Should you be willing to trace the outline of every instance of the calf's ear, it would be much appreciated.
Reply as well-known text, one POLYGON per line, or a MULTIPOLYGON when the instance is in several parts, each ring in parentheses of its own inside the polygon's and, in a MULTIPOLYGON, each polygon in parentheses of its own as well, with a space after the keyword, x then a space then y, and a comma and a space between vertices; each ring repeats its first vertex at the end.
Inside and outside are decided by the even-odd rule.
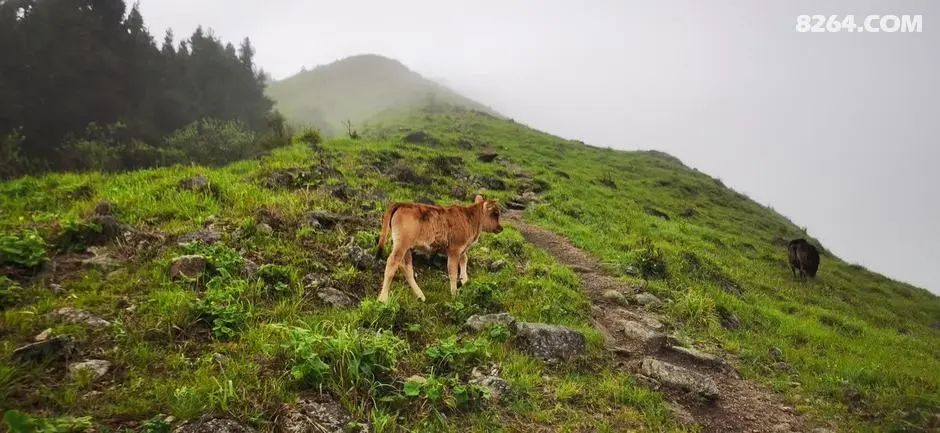
POLYGON ((474 204, 480 203, 484 201, 484 196, 477 194, 474 200, 474 204))

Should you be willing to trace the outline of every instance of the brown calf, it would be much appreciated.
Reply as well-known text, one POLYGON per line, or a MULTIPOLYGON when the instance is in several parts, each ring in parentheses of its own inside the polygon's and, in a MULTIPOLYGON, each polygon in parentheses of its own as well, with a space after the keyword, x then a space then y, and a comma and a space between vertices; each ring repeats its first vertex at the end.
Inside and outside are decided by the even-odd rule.
POLYGON ((446 253, 448 260, 447 264, 451 294, 456 297, 459 277, 461 285, 468 281, 467 268, 467 251, 478 239, 481 232, 501 233, 502 227, 499 222, 499 207, 497 201, 485 200, 478 194, 473 205, 467 206, 454 205, 447 207, 409 203, 397 203, 390 206, 384 214, 381 233, 378 243, 378 254, 382 253, 386 241, 390 232, 393 242, 393 247, 387 261, 384 278, 378 299, 382 302, 388 302, 390 284, 399 268, 403 270, 407 281, 415 295, 424 302, 425 296, 415 280, 411 251, 414 249, 426 253, 446 253))

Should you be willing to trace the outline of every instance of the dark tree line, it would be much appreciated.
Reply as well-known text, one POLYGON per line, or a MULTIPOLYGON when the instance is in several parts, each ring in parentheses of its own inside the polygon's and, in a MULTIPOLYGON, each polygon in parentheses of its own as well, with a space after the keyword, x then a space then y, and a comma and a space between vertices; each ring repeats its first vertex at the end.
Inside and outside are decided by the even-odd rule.
MULTIPOLYGON (((128 140, 134 139, 134 147, 148 150, 137 155, 160 154, 159 149, 166 145, 164 137, 201 119, 236 121, 247 130, 259 133, 268 131, 271 126, 283 128, 283 121, 272 110, 272 102, 264 96, 264 75, 253 63, 254 50, 247 38, 237 48, 198 28, 187 40, 176 42, 169 31, 159 46, 151 36, 136 5, 129 10, 123 0, 0 0, 0 140, 7 140, 0 152, 20 152, 18 157, 5 156, 6 160, 28 161, 45 169, 76 169, 74 149, 66 143, 93 138, 106 146, 127 146, 128 140), (110 134, 104 141, 99 139, 103 130, 110 134)), ((138 161, 137 165, 153 165, 160 161, 138 161)))

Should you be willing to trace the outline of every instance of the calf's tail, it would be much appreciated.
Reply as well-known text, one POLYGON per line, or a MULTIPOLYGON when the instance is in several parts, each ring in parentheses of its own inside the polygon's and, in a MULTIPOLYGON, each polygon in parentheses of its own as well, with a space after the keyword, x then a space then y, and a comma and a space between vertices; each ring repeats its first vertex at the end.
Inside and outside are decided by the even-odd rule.
POLYGON ((376 258, 381 258, 384 251, 384 246, 389 234, 391 230, 391 220, 395 212, 399 209, 399 204, 396 203, 388 207, 383 216, 382 222, 382 226, 378 242, 376 253, 376 258))

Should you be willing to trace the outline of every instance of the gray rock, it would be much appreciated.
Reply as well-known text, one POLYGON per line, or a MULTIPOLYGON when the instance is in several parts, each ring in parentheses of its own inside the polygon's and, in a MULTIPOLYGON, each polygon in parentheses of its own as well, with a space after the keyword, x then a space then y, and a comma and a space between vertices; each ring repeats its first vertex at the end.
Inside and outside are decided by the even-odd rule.
POLYGON ((659 307, 663 305, 663 302, 659 298, 654 295, 647 292, 641 292, 634 295, 634 301, 642 306, 659 307))
POLYGON ((55 283, 51 283, 49 286, 51 292, 56 295, 61 295, 66 293, 66 291, 62 285, 60 284, 55 283))
POLYGON ((501 259, 497 259, 489 264, 487 268, 490 272, 496 272, 502 269, 506 266, 506 261, 501 259))
POLYGON ((482 374, 475 368, 472 373, 472 378, 469 383, 481 386, 489 390, 489 400, 492 402, 498 402, 506 397, 511 393, 512 389, 510 384, 499 376, 498 372, 495 368, 488 374, 482 374))
POLYGON ((508 313, 498 313, 494 314, 475 314, 468 318, 465 323, 465 327, 476 332, 482 331, 497 325, 501 325, 511 329, 513 324, 515 323, 515 318, 508 313))
POLYGON ((68 365, 69 376, 74 377, 85 374, 89 374, 94 380, 96 380, 104 376, 109 370, 111 366, 111 362, 105 360, 93 359, 83 361, 74 363, 68 365))
POLYGON ((207 261, 205 257, 201 255, 184 255, 174 259, 171 265, 169 273, 171 279, 194 279, 201 275, 205 270, 207 266, 207 261))
POLYGON ((322 275, 314 273, 307 273, 301 280, 302 285, 306 291, 315 291, 319 289, 324 287, 328 287, 332 285, 333 281, 330 277, 326 275, 322 275))
POLYGON ((209 245, 219 242, 222 238, 222 233, 210 228, 204 228, 181 236, 178 240, 178 244, 182 245, 192 243, 201 243, 209 245))
POLYGON ((641 361, 640 369, 641 373, 658 381, 667 386, 695 393, 710 399, 718 398, 719 393, 717 385, 712 379, 708 377, 682 367, 671 364, 652 358, 646 358, 641 361))
POLYGON ((181 189, 197 192, 202 192, 206 193, 211 192, 212 188, 209 179, 205 176, 201 174, 198 174, 190 178, 182 180, 177 186, 181 189))
POLYGON ((37 362, 48 361, 54 361, 67 358, 71 353, 73 349, 73 342, 71 338, 67 336, 56 336, 45 340, 25 345, 14 350, 12 354, 12 359, 16 361, 23 362, 33 361, 37 362))
POLYGON ((666 335, 653 329, 637 321, 627 320, 623 320, 621 323, 623 333, 629 338, 641 343, 648 351, 657 351, 662 347, 666 340, 666 335))
POLYGON ((97 204, 93 212, 97 215, 112 215, 114 211, 114 205, 108 201, 102 201, 97 204))
POLYGON ((317 297, 325 304, 335 308, 342 308, 354 306, 356 303, 349 295, 337 289, 329 287, 323 287, 316 291, 317 297))
POLYGON ((777 362, 784 362, 785 360, 783 353, 779 348, 775 347, 771 347, 768 351, 768 354, 771 358, 772 359, 777 362))
POLYGON ((491 162, 496 159, 500 155, 495 150, 491 149, 485 149, 478 154, 478 160, 485 162, 491 162))
POLYGON ((174 433, 254 433, 257 431, 250 427, 242 425, 232 420, 223 418, 214 418, 204 417, 196 421, 189 422, 178 427, 174 430, 174 433))
POLYGON ((82 260, 81 265, 86 268, 96 269, 102 272, 110 272, 122 266, 121 262, 107 255, 98 255, 82 260))
POLYGON ((538 323, 532 323, 516 322, 515 327, 515 344, 520 350, 546 362, 550 364, 573 360, 584 352, 586 345, 586 339, 582 333, 563 326, 538 323))
POLYGON ((53 311, 50 315, 54 317, 71 323, 84 325, 93 328, 103 328, 109 326, 110 322, 83 310, 70 307, 63 307, 53 311))
POLYGON ((250 279, 254 278, 260 268, 258 264, 253 261, 249 259, 245 259, 243 267, 243 274, 246 278, 250 279))
POLYGON ((35 336, 34 339, 35 342, 40 342, 48 340, 51 336, 52 334, 52 330, 51 328, 47 328, 35 336))
POLYGON ((350 416, 340 404, 334 401, 325 399, 319 401, 311 399, 301 399, 295 406, 286 405, 282 406, 281 413, 277 420, 279 431, 283 433, 344 433, 352 420, 350 416))
POLYGON ((123 236, 125 232, 129 231, 130 227, 121 223, 113 216, 109 214, 103 215, 95 215, 89 218, 87 221, 97 226, 97 230, 85 234, 86 238, 86 242, 90 245, 102 245, 123 236))
POLYGON ((347 247, 347 249, 349 258, 356 268, 363 271, 370 270, 377 270, 382 267, 382 263, 372 254, 365 249, 351 242, 347 247))
POLYGON ((257 232, 263 235, 270 235, 274 233, 274 229, 269 224, 265 223, 257 223, 256 228, 257 232))
POLYGON ((603 298, 608 301, 620 305, 627 305, 628 303, 626 296, 618 290, 610 289, 603 292, 603 298))
POLYGON ((641 274, 640 270, 636 267, 631 265, 628 265, 623 268, 623 272, 624 274, 636 277, 640 276, 641 274))
POLYGON ((670 350, 694 361, 699 363, 712 365, 726 368, 727 364, 723 358, 697 350, 697 349, 678 346, 669 346, 670 350))

